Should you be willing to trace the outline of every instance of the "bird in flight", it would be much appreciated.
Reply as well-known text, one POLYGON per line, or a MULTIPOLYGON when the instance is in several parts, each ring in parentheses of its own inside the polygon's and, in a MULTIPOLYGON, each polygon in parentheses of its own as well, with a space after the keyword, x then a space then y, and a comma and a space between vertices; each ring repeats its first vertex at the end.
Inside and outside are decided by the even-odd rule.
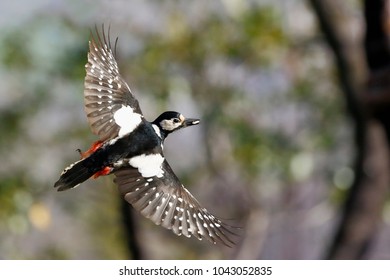
POLYGON ((164 157, 163 150, 164 141, 169 134, 182 128, 199 124, 199 119, 186 118, 178 112, 168 111, 163 113, 151 122, 147 121, 143 115, 138 102, 120 73, 110 41, 109 30, 107 38, 103 26, 101 35, 96 27, 96 34, 91 34, 84 87, 84 107, 91 130, 99 139, 85 152, 80 151, 81 159, 73 163, 64 170, 54 186, 59 191, 74 188, 91 177, 95 178, 111 174, 115 175, 114 181, 125 200, 144 216, 158 225, 171 230, 177 235, 194 236, 200 240, 206 239, 215 244, 220 243, 230 247, 234 244, 231 238, 230 227, 205 209, 181 183, 164 157))

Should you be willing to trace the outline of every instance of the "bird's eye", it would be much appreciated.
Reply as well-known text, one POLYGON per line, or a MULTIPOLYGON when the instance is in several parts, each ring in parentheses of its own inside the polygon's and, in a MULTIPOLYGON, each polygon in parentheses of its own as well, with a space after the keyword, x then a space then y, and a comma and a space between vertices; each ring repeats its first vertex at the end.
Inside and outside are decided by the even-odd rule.
POLYGON ((173 121, 175 123, 179 123, 181 121, 177 118, 174 118, 173 121))

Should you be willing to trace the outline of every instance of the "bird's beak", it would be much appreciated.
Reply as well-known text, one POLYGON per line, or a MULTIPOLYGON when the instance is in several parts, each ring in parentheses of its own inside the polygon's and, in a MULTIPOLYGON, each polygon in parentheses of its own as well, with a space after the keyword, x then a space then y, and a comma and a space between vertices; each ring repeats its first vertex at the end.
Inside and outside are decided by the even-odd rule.
POLYGON ((186 127, 196 125, 200 123, 200 120, 198 119, 188 118, 184 120, 182 124, 182 127, 186 127))

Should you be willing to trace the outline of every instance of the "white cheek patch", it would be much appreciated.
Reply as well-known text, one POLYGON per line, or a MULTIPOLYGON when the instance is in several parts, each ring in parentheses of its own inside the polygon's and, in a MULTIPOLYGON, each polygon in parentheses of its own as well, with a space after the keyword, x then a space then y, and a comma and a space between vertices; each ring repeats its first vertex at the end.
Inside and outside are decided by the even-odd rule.
POLYGON ((134 157, 130 159, 129 163, 132 167, 137 168, 143 177, 151 177, 155 176, 160 178, 163 176, 164 172, 161 167, 162 167, 162 163, 164 162, 164 158, 159 154, 151 154, 149 155, 142 155, 134 157))
POLYGON ((126 106, 122 105, 122 108, 118 109, 114 114, 113 117, 116 123, 120 128, 118 135, 120 137, 130 133, 140 124, 142 120, 142 116, 138 113, 134 113, 133 109, 129 106, 126 106))
POLYGON ((182 124, 180 123, 173 123, 173 121, 171 120, 164 120, 160 122, 161 126, 164 130, 171 131, 175 130, 177 128, 182 124))

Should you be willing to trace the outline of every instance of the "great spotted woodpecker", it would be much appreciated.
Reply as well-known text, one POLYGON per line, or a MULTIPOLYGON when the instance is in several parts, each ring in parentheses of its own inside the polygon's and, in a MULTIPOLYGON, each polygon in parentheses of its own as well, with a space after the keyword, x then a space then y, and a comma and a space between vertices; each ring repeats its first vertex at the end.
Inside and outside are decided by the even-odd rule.
POLYGON ((81 159, 72 164, 63 171, 59 179, 54 186, 60 191, 74 188, 91 177, 96 178, 103 175, 115 174, 114 180, 125 200, 144 216, 157 224, 171 230, 176 234, 188 237, 194 236, 200 240, 204 238, 213 243, 221 243, 230 247, 234 244, 230 236, 231 232, 230 227, 203 208, 190 192, 182 185, 163 155, 163 143, 169 134, 182 128, 199 124, 199 119, 185 118, 181 113, 170 111, 164 112, 152 122, 147 121, 143 115, 138 102, 120 73, 111 45, 109 31, 107 38, 103 29, 101 35, 96 29, 96 35, 92 34, 89 43, 88 61, 85 67, 86 71, 84 95, 85 110, 92 132, 100 137, 89 150, 81 154, 81 159))

